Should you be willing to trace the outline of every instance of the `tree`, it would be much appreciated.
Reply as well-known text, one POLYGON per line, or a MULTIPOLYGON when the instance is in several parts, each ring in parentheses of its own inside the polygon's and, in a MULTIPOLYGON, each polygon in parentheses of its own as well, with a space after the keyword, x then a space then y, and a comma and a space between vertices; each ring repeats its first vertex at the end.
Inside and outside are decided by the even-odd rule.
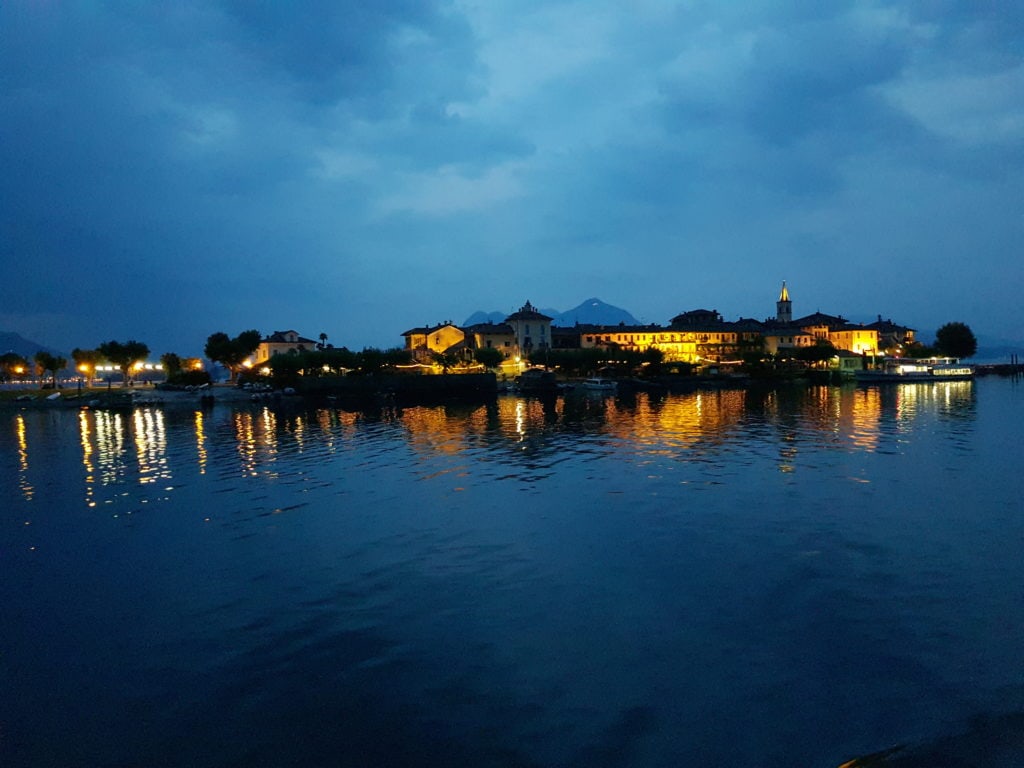
POLYGON ((104 358, 98 349, 85 350, 76 348, 70 352, 76 368, 87 380, 91 380, 95 373, 96 367, 104 358))
POLYGON ((41 375, 49 372, 52 376, 51 382, 54 389, 57 385, 57 373, 65 367, 67 363, 66 359, 62 357, 53 355, 48 352, 40 350, 34 355, 34 359, 41 375))
POLYGON ((795 359, 810 363, 819 365, 829 360, 837 354, 835 347, 829 341, 822 339, 817 339, 814 345, 796 349, 794 355, 795 359))
POLYGON ((234 382, 245 360, 256 351, 260 344, 262 338, 258 330, 246 330, 233 338, 222 332, 217 332, 209 336, 204 349, 207 358, 223 365, 230 371, 230 381, 234 382))
POLYGON ((29 371, 29 364, 26 358, 13 352, 7 352, 0 356, 0 380, 5 382, 15 378, 21 378, 29 371))
POLYGON ((163 366, 164 372, 167 379, 171 379, 180 374, 183 368, 183 362, 181 357, 175 353, 171 352, 162 354, 160 359, 163 366))
POLYGON ((965 324, 961 322, 951 322, 940 327, 936 333, 935 347, 941 354, 958 358, 969 358, 977 352, 977 341, 971 329, 965 324))
POLYGON ((133 340, 122 342, 112 340, 99 345, 97 349, 105 359, 120 370, 122 374, 122 380, 126 385, 130 380, 130 373, 133 366, 142 361, 149 355, 149 349, 146 344, 133 340))
POLYGON ((504 359, 503 353, 499 350, 492 347, 482 347, 474 350, 474 360, 478 363, 489 369, 498 368, 504 359))
POLYGON ((644 350, 642 354, 641 371, 645 376, 656 376, 662 373, 664 361, 664 351, 656 347, 652 346, 644 350))
POLYGON ((320 350, 326 349, 327 345, 326 343, 328 338, 327 334, 324 332, 319 333, 319 343, 316 347, 320 350))
POLYGON ((431 356, 433 364, 441 366, 443 373, 448 373, 449 369, 458 365, 461 361, 460 357, 456 353, 448 352, 443 353, 439 352, 434 352, 431 356))

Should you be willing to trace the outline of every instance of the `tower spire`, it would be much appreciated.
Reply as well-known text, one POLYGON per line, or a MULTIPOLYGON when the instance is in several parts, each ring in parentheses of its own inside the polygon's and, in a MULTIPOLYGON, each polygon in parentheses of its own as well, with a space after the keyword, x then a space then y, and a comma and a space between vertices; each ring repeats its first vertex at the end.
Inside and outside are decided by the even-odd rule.
POLYGON ((776 320, 781 323, 788 323, 792 322, 792 304, 785 281, 784 279, 779 298, 777 302, 777 309, 776 320))

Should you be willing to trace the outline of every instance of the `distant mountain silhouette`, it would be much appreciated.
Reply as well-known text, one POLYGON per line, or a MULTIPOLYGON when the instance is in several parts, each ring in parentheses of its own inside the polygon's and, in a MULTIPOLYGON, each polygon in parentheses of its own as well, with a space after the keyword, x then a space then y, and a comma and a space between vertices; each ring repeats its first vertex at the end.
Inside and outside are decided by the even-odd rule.
POLYGON ((568 327, 576 324, 615 325, 622 323, 629 325, 638 325, 639 323, 631 313, 618 307, 608 304, 597 298, 589 298, 574 308, 553 316, 553 325, 568 327))
POLYGON ((0 331, 0 354, 8 352, 13 352, 26 358, 31 359, 38 351, 44 351, 56 355, 61 355, 65 354, 37 342, 24 338, 20 334, 12 332, 4 332, 0 331))
POLYGON ((476 311, 466 319, 462 325, 467 326, 491 322, 496 324, 504 322, 509 313, 497 312, 491 312, 487 313, 482 311, 476 311))
MULTIPOLYGON (((639 322, 627 311, 604 302, 597 298, 589 298, 574 308, 561 313, 556 309, 542 308, 538 311, 551 317, 553 325, 564 327, 572 326, 576 324, 616 325, 623 323, 636 326, 639 322)), ((466 326, 489 322, 498 323, 504 322, 509 313, 476 311, 462 324, 466 326)))

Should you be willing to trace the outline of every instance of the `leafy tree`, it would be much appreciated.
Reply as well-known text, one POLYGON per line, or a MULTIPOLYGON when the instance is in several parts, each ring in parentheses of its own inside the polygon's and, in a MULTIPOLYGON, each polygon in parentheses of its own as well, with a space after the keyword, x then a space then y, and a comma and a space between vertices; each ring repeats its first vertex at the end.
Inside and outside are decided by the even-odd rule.
POLYGON ((122 342, 112 340, 99 345, 97 349, 104 358, 121 371, 123 382, 127 384, 130 380, 130 371, 135 364, 144 360, 149 354, 150 350, 146 344, 133 340, 122 342))
POLYGON ((403 348, 395 348, 384 350, 378 348, 368 347, 355 355, 355 369, 352 373, 370 375, 392 370, 399 365, 405 365, 411 362, 411 354, 403 348))
POLYGON ((71 353, 72 359, 75 364, 76 370, 80 371, 87 379, 92 379, 98 364, 103 361, 104 357, 98 349, 82 350, 84 349, 74 348, 71 353))
POLYGON ((299 376, 303 374, 306 364, 306 354, 290 351, 289 353, 273 355, 266 363, 275 382, 282 384, 295 382, 299 376))
POLYGON ((534 351, 529 357, 529 362, 533 365, 545 365, 558 369, 567 376, 585 376, 594 374, 603 365, 610 355, 617 354, 617 351, 593 348, 584 349, 563 349, 534 351))
POLYGON ((15 378, 21 378, 29 371, 29 364, 26 358, 13 352, 7 352, 0 356, 0 380, 5 382, 15 378))
POLYGON ((208 337, 204 350, 206 357, 225 366, 229 370, 231 382, 235 381, 244 362, 258 348, 261 341, 261 334, 255 329, 244 331, 233 338, 222 332, 216 332, 208 337))
POLYGON ((320 353, 320 357, 322 361, 321 367, 326 366, 333 374, 339 374, 347 370, 355 368, 358 364, 357 359, 357 354, 352 352, 344 347, 339 348, 329 347, 320 353))
POLYGON ((661 374, 663 370, 664 358, 664 351, 654 346, 647 348, 642 354, 642 372, 648 376, 656 376, 661 374))
POLYGON ((162 354, 160 359, 165 374, 168 380, 176 377, 183 370, 183 362, 181 357, 175 353, 171 352, 162 354))
POLYGON ((434 352, 431 356, 433 362, 441 367, 443 373, 447 373, 449 369, 458 365, 461 361, 459 355, 454 353, 446 353, 434 352))
POLYGON ((915 359, 932 357, 938 355, 937 350, 920 342, 915 342, 904 346, 904 356, 915 359))
POLYGON ((474 351, 474 360, 489 369, 497 368, 504 361, 504 355, 500 350, 492 347, 482 347, 474 351))
POLYGON ((969 326, 961 322, 951 322, 940 327, 936 333, 935 347, 941 354, 958 358, 969 358, 977 352, 977 341, 969 326))
POLYGON ((324 331, 319 334, 319 343, 316 347, 321 350, 326 349, 328 336, 324 331))
POLYGON ((51 382, 54 389, 57 385, 57 373, 67 365, 67 360, 60 356, 53 355, 48 352, 40 350, 34 356, 34 360, 41 375, 49 372, 52 376, 51 382))
POLYGON ((795 359, 814 364, 820 364, 829 360, 836 355, 836 349, 829 341, 822 339, 818 339, 814 345, 806 347, 801 347, 796 350, 794 354, 795 359))

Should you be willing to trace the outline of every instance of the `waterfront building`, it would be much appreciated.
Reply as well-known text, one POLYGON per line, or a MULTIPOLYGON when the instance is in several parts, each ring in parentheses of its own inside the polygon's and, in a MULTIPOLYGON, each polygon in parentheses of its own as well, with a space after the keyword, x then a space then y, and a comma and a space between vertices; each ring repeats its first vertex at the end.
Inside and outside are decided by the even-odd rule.
POLYGON ((884 321, 879 314, 877 321, 866 326, 877 331, 878 335, 878 348, 883 354, 899 356, 910 346, 916 345, 916 330, 898 325, 890 319, 884 321))
POLYGON ((587 324, 577 324, 572 330, 571 336, 566 337, 562 329, 555 329, 556 339, 571 338, 576 342, 574 347, 559 343, 559 348, 570 348, 589 349, 595 348, 618 349, 635 352, 642 352, 652 347, 662 351, 665 361, 680 361, 693 362, 696 357, 697 344, 694 335, 656 325, 632 326, 622 324, 614 326, 587 324))
POLYGON ((251 367, 257 367, 268 361, 275 355, 316 349, 318 342, 300 335, 296 330, 274 331, 263 339, 250 359, 251 367))
MULTIPOLYGON (((511 325, 504 323, 497 323, 487 322, 468 326, 463 329, 467 337, 467 341, 473 349, 493 348, 501 351, 506 358, 512 356, 516 341, 515 333, 511 325)), ((555 329, 551 328, 552 334, 555 329)))
POLYGON ((466 340, 466 332, 450 321, 446 321, 435 325, 419 327, 408 330, 401 335, 405 338, 405 349, 411 353, 414 360, 421 363, 431 363, 433 354, 454 354, 464 355, 467 347, 466 340))
POLYGON ((528 300, 518 311, 508 316, 504 322, 512 329, 514 339, 513 354, 517 357, 525 358, 536 350, 550 349, 551 345, 551 328, 552 318, 540 313, 528 300))
POLYGON ((743 318, 735 322, 726 322, 716 310, 697 309, 685 312, 672 318, 669 330, 683 332, 683 343, 694 343, 694 351, 688 361, 697 363, 706 362, 720 363, 739 362, 746 353, 762 351, 763 347, 763 324, 758 321, 743 318))

